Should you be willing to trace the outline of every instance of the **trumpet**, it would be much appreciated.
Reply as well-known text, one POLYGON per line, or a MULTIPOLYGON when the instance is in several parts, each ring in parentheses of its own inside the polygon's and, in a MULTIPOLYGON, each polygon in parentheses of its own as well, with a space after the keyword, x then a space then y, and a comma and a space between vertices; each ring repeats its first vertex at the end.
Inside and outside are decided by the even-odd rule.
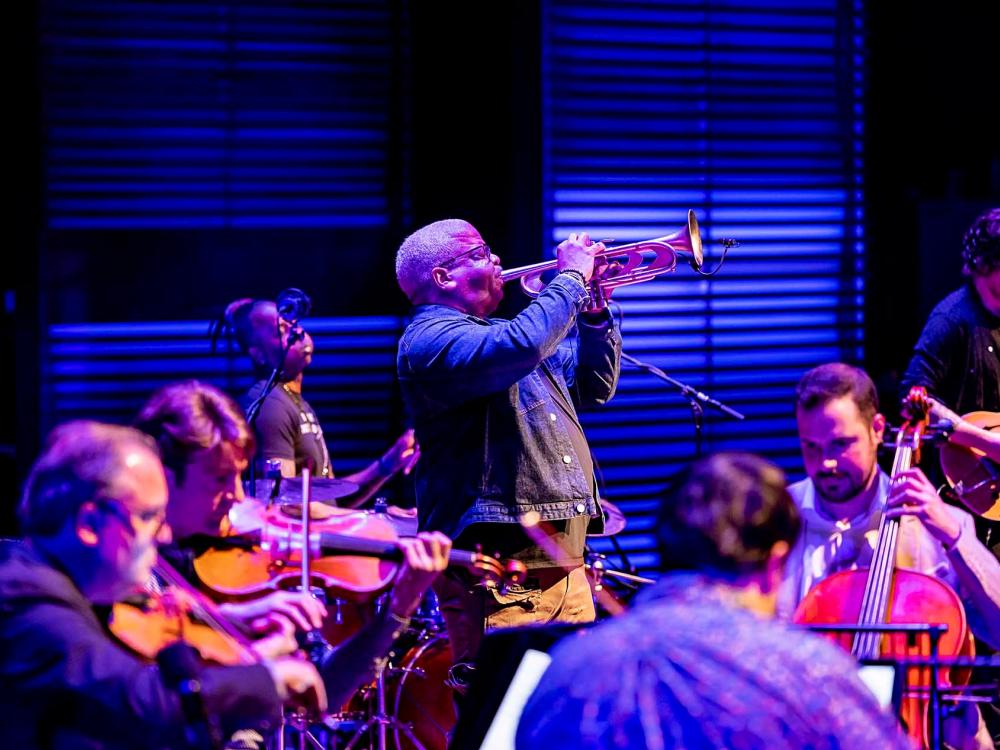
MULTIPOLYGON (((701 271, 704 262, 702 241, 697 220, 693 210, 689 210, 686 225, 676 232, 659 238, 606 248, 595 255, 595 273, 590 282, 592 294, 604 300, 613 288, 643 282, 675 270, 679 257, 684 258, 694 271, 702 275, 712 275, 718 267, 710 273, 701 271), (645 255, 654 252, 654 256, 647 264, 645 255)), ((546 285, 546 276, 557 269, 557 260, 552 260, 503 271, 500 278, 503 283, 519 279, 523 292, 531 297, 537 297, 546 285)), ((737 244, 734 240, 723 240, 726 251, 737 244)))

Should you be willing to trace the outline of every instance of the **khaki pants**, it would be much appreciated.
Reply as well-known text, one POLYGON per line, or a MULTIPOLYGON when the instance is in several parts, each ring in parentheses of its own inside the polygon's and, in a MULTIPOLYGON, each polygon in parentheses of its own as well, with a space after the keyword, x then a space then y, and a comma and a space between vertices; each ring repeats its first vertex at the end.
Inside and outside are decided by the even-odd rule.
POLYGON ((511 586, 505 594, 493 587, 475 585, 463 572, 447 573, 438 579, 434 587, 447 628, 456 664, 475 659, 484 632, 501 628, 552 623, 592 622, 596 616, 592 592, 583 565, 567 573, 561 569, 551 568, 529 570, 524 584, 511 586))

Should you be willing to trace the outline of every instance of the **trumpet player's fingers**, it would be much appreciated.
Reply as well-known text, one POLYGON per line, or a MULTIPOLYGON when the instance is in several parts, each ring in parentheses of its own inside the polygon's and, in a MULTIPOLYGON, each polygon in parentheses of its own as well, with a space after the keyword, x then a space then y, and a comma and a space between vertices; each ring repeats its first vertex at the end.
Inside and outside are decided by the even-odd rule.
POLYGON ((598 258, 595 262, 595 275, 605 278, 611 278, 618 275, 622 271, 623 267, 621 263, 617 261, 607 261, 602 258, 598 258))

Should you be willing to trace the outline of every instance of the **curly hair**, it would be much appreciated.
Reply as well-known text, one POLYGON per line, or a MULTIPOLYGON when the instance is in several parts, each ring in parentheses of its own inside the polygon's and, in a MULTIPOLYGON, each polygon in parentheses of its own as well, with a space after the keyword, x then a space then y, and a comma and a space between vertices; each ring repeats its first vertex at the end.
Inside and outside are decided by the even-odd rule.
POLYGON ((963 265, 963 274, 967 276, 982 276, 990 273, 1000 267, 1000 208, 993 208, 986 211, 977 218, 964 234, 962 255, 963 265))
POLYGON ((775 464, 753 454, 738 452, 722 452, 690 465, 675 478, 660 504, 656 530, 662 569, 706 571, 730 577, 764 570, 776 542, 784 541, 792 548, 799 534, 801 523, 798 511, 787 491, 785 474, 775 464))

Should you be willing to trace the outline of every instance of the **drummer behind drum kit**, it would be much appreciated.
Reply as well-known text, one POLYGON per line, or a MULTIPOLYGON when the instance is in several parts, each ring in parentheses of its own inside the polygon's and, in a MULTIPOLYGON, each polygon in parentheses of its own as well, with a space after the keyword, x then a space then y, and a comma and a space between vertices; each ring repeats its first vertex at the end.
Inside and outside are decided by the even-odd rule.
MULTIPOLYGON (((306 734, 312 747, 350 750, 391 748, 395 750, 447 750, 448 740, 457 720, 451 671, 453 656, 434 590, 428 590, 406 629, 395 642, 374 682, 360 689, 341 710, 326 717, 322 726, 312 726, 306 734)), ((347 529, 389 524, 398 536, 414 536, 417 532, 416 510, 392 506, 379 497, 370 511, 338 508, 335 501, 353 493, 358 487, 344 480, 323 478, 309 481, 309 523, 315 532, 334 522, 341 534, 347 529)), ((303 514, 303 481, 298 478, 271 478, 256 482, 261 500, 248 498, 232 507, 229 517, 233 534, 253 533, 268 525, 299 527, 303 514)), ((334 598, 326 603, 336 622, 324 629, 333 647, 343 643, 380 609, 387 595, 380 594, 366 604, 334 598), (361 606, 369 610, 344 633, 339 626, 343 614, 361 606)), ((605 556, 588 552, 586 564, 594 588, 601 588, 606 577, 616 578, 627 586, 652 581, 608 567, 605 556)), ((623 530, 627 521, 621 510, 608 500, 600 500, 606 518, 602 537, 612 537, 623 530)))

